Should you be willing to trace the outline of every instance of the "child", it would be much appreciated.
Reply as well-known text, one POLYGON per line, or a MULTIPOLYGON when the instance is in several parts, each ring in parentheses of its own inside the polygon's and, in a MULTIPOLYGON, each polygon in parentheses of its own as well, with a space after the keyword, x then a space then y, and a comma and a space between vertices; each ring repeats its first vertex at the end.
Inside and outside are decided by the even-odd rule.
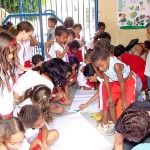
POLYGON ((16 38, 18 45, 18 53, 17 53, 19 60, 17 61, 16 62, 17 69, 16 72, 17 77, 19 77, 25 72, 23 71, 27 71, 31 69, 32 68, 25 67, 25 58, 27 54, 26 53, 25 46, 24 48, 23 42, 29 39, 32 34, 33 34, 34 28, 32 24, 30 22, 26 21, 22 21, 17 25, 17 29, 18 33, 16 37, 16 38))
POLYGON ((38 86, 34 86, 33 89, 31 88, 25 91, 25 93, 22 99, 23 99, 23 102, 18 105, 17 104, 13 112, 13 114, 16 118, 18 116, 17 114, 19 113, 21 108, 26 105, 34 105, 38 106, 37 105, 41 108, 43 116, 46 122, 51 122, 52 118, 52 114, 50 110, 50 102, 49 102, 51 94, 51 91, 47 86, 43 85, 36 85, 38 86))
POLYGON ((42 66, 42 64, 44 61, 43 57, 41 56, 43 55, 37 54, 33 56, 32 59, 32 67, 35 67, 42 66))
POLYGON ((55 31, 56 42, 54 42, 54 43, 51 47, 49 53, 49 55, 53 58, 60 58, 66 62, 68 62, 68 55, 67 57, 68 48, 69 47, 65 46, 64 45, 66 41, 68 36, 68 32, 67 28, 66 28, 63 26, 58 26, 55 31))
POLYGON ((77 81, 79 85, 80 86, 81 86, 83 90, 89 90, 94 89, 94 83, 89 81, 84 75, 83 73, 84 71, 85 66, 91 62, 90 57, 90 53, 94 50, 87 50, 86 54, 84 56, 84 61, 80 66, 78 72, 77 81))
POLYGON ((26 129, 27 129, 25 133, 25 137, 27 141, 30 145, 30 149, 33 150, 37 150, 41 148, 43 148, 47 150, 49 149, 49 145, 53 144, 57 139, 58 139, 59 135, 57 131, 53 129, 52 130, 48 130, 45 124, 42 112, 40 108, 41 107, 31 105, 27 105, 23 107, 22 107, 18 115, 19 119, 21 120, 26 129))
POLYGON ((103 22, 98 22, 98 32, 104 32, 106 27, 105 23, 103 22))
POLYGON ((15 117, 11 117, 7 119, 6 122, 9 128, 9 132, 4 139, 3 143, 1 144, 0 145, 0 149, 3 150, 19 150, 19 148, 21 148, 23 144, 24 138, 24 136, 25 130, 23 125, 19 119, 15 117))
POLYGON ((69 62, 72 68, 72 72, 71 77, 70 75, 67 79, 67 83, 68 87, 72 85, 73 83, 77 83, 77 72, 79 64, 79 61, 77 57, 75 56, 70 56, 69 58, 69 62))
MULTIPOLYGON (((80 35, 80 33, 82 29, 82 25, 79 23, 75 24, 74 23, 74 28, 76 39, 77 40, 79 41, 80 45, 80 47, 83 47, 84 43, 84 39, 83 36, 80 35)), ((80 62, 83 62, 82 53, 82 48, 80 49, 79 50, 77 54, 77 56, 80 62)))
POLYGON ((76 56, 80 47, 80 45, 78 41, 76 40, 74 40, 68 44, 69 49, 68 53, 68 57, 72 56, 76 56))
POLYGON ((47 42, 45 42, 45 49, 44 47, 45 54, 47 58, 47 59, 51 58, 49 54, 48 53, 48 47, 53 44, 55 37, 55 33, 54 35, 55 31, 55 28, 57 24, 57 18, 53 17, 49 17, 48 20, 48 29, 49 27, 47 34, 47 42))
POLYGON ((75 38, 75 33, 73 29, 71 28, 67 28, 68 32, 68 36, 66 42, 66 44, 68 44, 74 40, 75 38))
POLYGON ((73 28, 74 25, 74 21, 72 17, 66 17, 64 22, 64 26, 67 28, 73 28))
POLYGON ((16 56, 17 46, 17 42, 12 34, 5 32, 1 31, 0 34, 0 71, 0 113, 4 118, 8 118, 8 117, 12 116, 14 99, 13 96, 13 86, 15 82, 15 71, 14 73, 15 67, 16 56))
POLYGON ((150 42, 150 24, 149 22, 146 26, 147 30, 147 37, 150 42))
POLYGON ((116 120, 115 108, 115 104, 116 104, 118 99, 122 99, 122 108, 123 110, 129 105, 135 101, 135 94, 136 82, 136 78, 134 74, 130 69, 129 66, 126 65, 113 56, 111 58, 109 51, 98 46, 97 46, 93 52, 91 54, 91 60, 94 66, 99 68, 103 73, 104 78, 104 82, 108 93, 108 97, 107 102, 103 102, 105 106, 109 106, 111 116, 113 120, 114 125, 115 124, 117 119, 116 120), (114 82, 109 83, 109 78, 114 82))

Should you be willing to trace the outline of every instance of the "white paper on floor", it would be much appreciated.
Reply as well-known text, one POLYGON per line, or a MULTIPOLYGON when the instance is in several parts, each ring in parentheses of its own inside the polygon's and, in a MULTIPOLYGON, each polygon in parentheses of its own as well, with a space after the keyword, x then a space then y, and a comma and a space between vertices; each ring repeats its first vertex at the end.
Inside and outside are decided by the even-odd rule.
MULTIPOLYGON (((72 103, 70 108, 69 112, 77 112, 75 111, 79 110, 79 106, 82 104, 86 103, 88 101, 93 97, 96 92, 96 90, 77 90, 72 103)), ((93 113, 95 112, 99 112, 100 110, 98 107, 98 99, 92 103, 86 108, 81 111, 82 112, 89 112, 93 113)))
POLYGON ((51 146, 51 150, 110 150, 112 149, 112 145, 93 127, 88 121, 86 121, 84 117, 78 112, 79 113, 74 113, 70 115, 62 116, 55 118, 53 125, 48 125, 48 128, 51 129, 56 129, 59 133, 59 139, 52 145, 51 146))

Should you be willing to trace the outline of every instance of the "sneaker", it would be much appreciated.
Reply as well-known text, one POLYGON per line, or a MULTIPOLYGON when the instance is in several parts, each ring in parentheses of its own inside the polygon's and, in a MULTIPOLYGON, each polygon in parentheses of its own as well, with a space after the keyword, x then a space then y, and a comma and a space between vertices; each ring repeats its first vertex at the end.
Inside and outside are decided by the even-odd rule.
POLYGON ((97 127, 99 127, 97 128, 105 131, 107 131, 109 128, 109 124, 106 124, 106 125, 102 123, 99 123, 97 127))
POLYGON ((107 130, 105 132, 106 136, 110 136, 114 134, 115 132, 115 124, 111 124, 107 130))

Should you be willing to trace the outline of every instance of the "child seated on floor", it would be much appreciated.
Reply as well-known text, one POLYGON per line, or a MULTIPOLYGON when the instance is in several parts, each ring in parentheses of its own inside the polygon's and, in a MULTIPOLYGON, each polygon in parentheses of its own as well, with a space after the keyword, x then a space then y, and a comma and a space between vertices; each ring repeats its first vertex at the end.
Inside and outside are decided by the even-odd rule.
POLYGON ((18 118, 14 117, 11 117, 5 120, 1 120, 0 122, 2 123, 0 123, 1 129, 1 135, 4 135, 0 137, 1 141, 0 142, 0 149, 3 150, 18 150, 22 147, 24 139, 24 135, 25 131, 24 127, 22 123, 18 118))
POLYGON ((40 148, 49 149, 49 146, 55 142, 58 138, 59 137, 59 133, 55 130, 54 129, 50 130, 48 130, 45 124, 45 120, 44 119, 43 114, 40 107, 39 106, 27 105, 22 107, 18 115, 19 119, 21 120, 23 124, 26 129, 25 136, 25 138, 30 145, 30 150, 39 150, 40 148))
POLYGON ((70 56, 69 58, 69 62, 72 68, 72 73, 67 79, 67 83, 68 87, 74 84, 76 84, 78 86, 77 80, 77 76, 78 72, 77 72, 79 65, 79 61, 77 57, 75 56, 70 56))
POLYGON ((92 50, 87 50, 87 51, 84 56, 84 61, 80 66, 78 70, 77 83, 78 81, 79 87, 80 85, 82 89, 85 90, 90 90, 95 88, 95 87, 94 83, 89 81, 84 75, 83 73, 84 71, 85 66, 91 62, 90 57, 90 53, 94 50, 90 49, 92 50))

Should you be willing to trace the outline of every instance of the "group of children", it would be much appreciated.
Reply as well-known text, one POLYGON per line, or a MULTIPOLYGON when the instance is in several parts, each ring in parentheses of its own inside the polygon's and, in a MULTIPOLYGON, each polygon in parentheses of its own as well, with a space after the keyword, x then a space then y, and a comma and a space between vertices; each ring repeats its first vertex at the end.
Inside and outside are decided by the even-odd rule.
MULTIPOLYGON (((1 139, 0 146, 4 149, 18 149, 22 147, 22 143, 28 143, 29 149, 36 150, 40 149, 45 150, 60 137, 57 130, 48 130, 45 123, 51 123, 53 120, 53 114, 57 113, 61 114, 65 111, 63 106, 58 106, 57 103, 64 105, 71 105, 71 100, 69 94, 69 87, 74 85, 84 90, 97 90, 96 94, 86 103, 79 106, 79 109, 82 110, 94 101, 99 98, 98 106, 102 113, 103 117, 102 122, 97 126, 101 129, 105 129, 106 135, 112 135, 115 131, 115 125, 117 120, 116 109, 116 105, 119 105, 119 109, 123 111, 132 103, 136 101, 142 89, 141 74, 132 69, 132 64, 122 61, 117 54, 115 47, 111 43, 111 37, 109 33, 105 32, 105 25, 102 21, 98 23, 98 30, 90 41, 85 44, 84 38, 80 34, 82 27, 80 23, 74 24, 73 18, 67 17, 63 25, 57 26, 57 19, 51 16, 48 20, 48 25, 47 40, 45 43, 45 56, 46 60, 39 54, 37 54, 32 57, 32 46, 38 46, 39 42, 32 36, 34 29, 33 25, 27 21, 22 21, 15 27, 17 28, 11 27, 9 29, 1 28, 0 31, 0 70, 1 74, 0 79, 0 113, 3 117, 0 118, 0 125, 1 131, 7 131, 5 132, 1 132, 0 139, 1 139), (85 50, 84 59, 82 58, 83 54, 83 49, 85 50)), ((149 68, 149 55, 148 53, 147 58, 146 68, 149 68)), ((149 35, 150 26, 148 23, 147 28, 147 32, 149 35)), ((150 77, 146 74, 148 77, 148 82, 150 77)), ((117 52, 122 49, 119 48, 117 52)), ((142 73, 144 74, 144 69, 142 73)))

